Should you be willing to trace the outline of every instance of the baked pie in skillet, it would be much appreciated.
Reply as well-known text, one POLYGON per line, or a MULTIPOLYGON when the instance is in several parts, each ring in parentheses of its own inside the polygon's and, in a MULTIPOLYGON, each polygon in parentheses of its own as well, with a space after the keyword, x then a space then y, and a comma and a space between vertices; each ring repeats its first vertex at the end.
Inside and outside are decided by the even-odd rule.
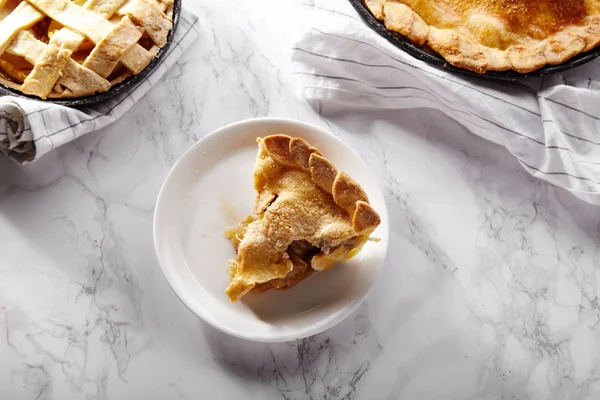
POLYGON ((74 98, 106 91, 129 76, 138 74, 150 63, 160 48, 166 46, 168 34, 172 27, 173 0, 0 0, 0 83, 23 93, 41 98, 74 98))
POLYGON ((259 148, 254 171, 254 184, 257 194, 253 211, 258 217, 249 217, 236 226, 226 230, 226 235, 231 241, 238 256, 229 263, 231 282, 226 292, 231 301, 236 301, 250 291, 261 292, 272 288, 285 289, 292 287, 309 276, 315 271, 322 271, 357 254, 380 222, 379 214, 370 206, 368 198, 361 186, 345 173, 340 171, 317 150, 304 140, 283 135, 272 135, 258 140, 259 148))
POLYGON ((450 64, 479 73, 490 71, 505 71, 511 69, 521 73, 527 73, 548 65, 560 64, 580 53, 589 51, 600 45, 600 0, 364 0, 367 7, 376 18, 384 22, 387 29, 400 33, 419 46, 427 46, 445 58, 450 64))

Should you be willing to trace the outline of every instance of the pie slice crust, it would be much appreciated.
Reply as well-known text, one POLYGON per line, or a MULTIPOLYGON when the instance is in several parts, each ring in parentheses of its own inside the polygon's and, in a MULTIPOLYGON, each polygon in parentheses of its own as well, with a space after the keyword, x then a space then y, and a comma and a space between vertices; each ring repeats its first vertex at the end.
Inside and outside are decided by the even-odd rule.
POLYGON ((225 292, 233 303, 250 291, 261 292, 270 289, 287 289, 299 283, 316 271, 322 271, 357 254, 380 222, 380 217, 370 204, 366 194, 359 184, 344 172, 340 171, 315 148, 303 139, 279 134, 258 139, 258 153, 254 171, 254 187, 257 193, 253 211, 256 217, 249 217, 233 227, 226 230, 226 236, 233 244, 237 257, 229 262, 230 283, 225 292))
POLYGON ((486 0, 364 0, 365 5, 377 19, 383 22, 388 30, 398 32, 419 46, 426 46, 438 53, 452 65, 482 74, 488 71, 505 71, 511 69, 521 73, 528 73, 547 65, 561 64, 580 53, 589 51, 600 45, 600 0, 504 0, 500 1, 486 0))

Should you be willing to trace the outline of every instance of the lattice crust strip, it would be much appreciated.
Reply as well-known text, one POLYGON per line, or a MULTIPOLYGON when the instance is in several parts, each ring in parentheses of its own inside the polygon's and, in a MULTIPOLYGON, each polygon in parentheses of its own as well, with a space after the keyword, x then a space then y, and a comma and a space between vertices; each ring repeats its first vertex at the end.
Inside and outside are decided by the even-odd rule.
MULTIPOLYGON (((120 81, 126 76, 140 73, 150 62, 156 53, 157 49, 166 45, 168 33, 172 27, 172 19, 164 14, 166 10, 172 10, 172 0, 91 0, 74 2, 69 0, 23 0, 13 12, 0 22, 0 52, 7 52, 24 58, 35 65, 19 89, 25 93, 45 98, 49 96, 81 96, 108 90, 111 84, 106 80, 120 63, 130 71, 114 81, 120 81), (52 34, 48 44, 39 41, 27 30, 47 16, 64 27, 52 34), (71 56, 87 38, 95 46, 82 65, 73 60, 71 56), (145 32, 156 45, 148 50, 137 43, 145 32), (61 85, 69 89, 63 92, 61 85)), ((0 0, 1 7, 5 0, 0 0)))
MULTIPOLYGON (((103 38, 111 33, 115 26, 103 16, 91 10, 76 5, 68 0, 26 0, 31 4, 51 18, 68 28, 78 32, 86 37, 95 44, 99 44, 103 38)), ((139 47, 136 51, 136 58, 141 57, 142 62, 130 62, 130 58, 123 59, 123 64, 135 74, 139 73, 144 68, 149 64, 154 56, 137 44, 135 46, 139 47)))
MULTIPOLYGON (((88 91, 97 92, 107 91, 110 87, 110 83, 92 71, 82 66, 70 58, 67 62, 60 78, 60 83, 71 90, 75 96, 81 96, 86 95, 88 91)), ((38 40, 28 31, 22 31, 6 50, 8 53, 23 57, 28 61, 35 65, 41 61, 41 56, 49 46, 38 40)))
POLYGON ((135 25, 128 16, 124 16, 120 23, 115 26, 113 30, 104 37, 86 59, 83 65, 99 74, 102 77, 107 78, 125 54, 135 45, 141 37, 142 33, 135 25))
POLYGON ((166 45, 168 33, 172 27, 172 21, 163 14, 167 6, 166 4, 155 0, 131 0, 118 11, 118 14, 123 15, 128 14, 137 22, 144 27, 148 34, 158 46, 162 48, 166 45))
POLYGON ((125 2, 127 0, 89 0, 84 4, 84 8, 93 11, 102 16, 107 20, 111 18, 116 12, 125 2))
POLYGON ((43 19, 44 15, 25 2, 21 2, 13 12, 0 22, 0 53, 4 52, 10 43, 21 30, 27 29, 43 19))
POLYGON ((23 83, 21 90, 27 94, 36 94, 40 93, 42 97, 46 97, 51 91, 71 57, 72 52, 78 47, 79 43, 78 36, 69 32, 63 32, 62 30, 53 35, 49 43, 44 49, 36 62, 32 71, 23 83))

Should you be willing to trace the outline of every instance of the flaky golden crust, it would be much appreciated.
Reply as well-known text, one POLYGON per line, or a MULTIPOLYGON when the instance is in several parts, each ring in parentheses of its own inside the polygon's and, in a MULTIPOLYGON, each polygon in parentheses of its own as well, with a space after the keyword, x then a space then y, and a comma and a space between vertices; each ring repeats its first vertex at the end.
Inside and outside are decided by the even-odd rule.
POLYGON ((379 214, 368 204, 368 197, 359 184, 343 171, 339 171, 330 161, 320 155, 317 149, 311 146, 301 138, 294 138, 284 135, 271 135, 262 140, 265 150, 272 159, 283 165, 299 168, 310 172, 312 179, 320 188, 333 195, 334 202, 345 210, 352 220, 355 216, 358 201, 362 203, 362 214, 369 214, 369 218, 363 218, 372 221, 372 225, 365 230, 373 229, 380 224, 379 214))
POLYGON ((375 17, 383 22, 388 29, 400 33, 419 46, 426 45, 444 57, 450 64, 479 73, 490 71, 503 71, 511 69, 521 73, 528 73, 547 65, 560 64, 580 53, 592 50, 600 44, 600 0, 506 0, 502 1, 482 0, 365 0, 365 4, 375 17))
POLYGON ((312 274, 314 270, 321 271, 351 257, 359 251, 368 239, 369 235, 380 223, 380 217, 370 205, 366 194, 357 182, 336 167, 305 140, 284 135, 271 135, 259 140, 259 149, 254 170, 254 184, 257 194, 254 209, 258 219, 247 219, 236 226, 227 230, 225 235, 231 240, 238 257, 230 262, 231 282, 225 293, 235 302, 249 291, 261 292, 272 288, 286 289, 295 285, 312 274))
POLYGON ((382 13, 385 17, 384 21, 387 28, 398 32, 409 38, 414 43, 418 45, 422 45, 426 42, 429 35, 429 27, 418 14, 414 12, 407 6, 401 3, 391 2, 386 2, 382 8, 382 13))
POLYGON ((82 1, 60 0, 22 0, 6 1, 0 0, 0 54, 2 58, 0 65, 0 83, 11 88, 42 99, 74 98, 105 92, 131 75, 137 75, 150 64, 159 49, 166 46, 168 35, 172 28, 173 0, 96 0, 82 1))

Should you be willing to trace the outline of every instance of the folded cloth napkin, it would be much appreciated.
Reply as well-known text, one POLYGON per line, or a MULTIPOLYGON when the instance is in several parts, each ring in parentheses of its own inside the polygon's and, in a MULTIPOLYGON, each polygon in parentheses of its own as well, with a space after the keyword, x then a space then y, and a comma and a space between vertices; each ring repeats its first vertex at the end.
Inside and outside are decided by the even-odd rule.
POLYGON ((85 134, 104 127, 117 120, 145 95, 148 91, 176 61, 184 51, 197 37, 198 16, 184 8, 180 14, 178 26, 167 54, 155 71, 144 79, 134 90, 120 94, 103 103, 89 107, 76 109, 45 102, 10 96, 0 97, 0 151, 20 163, 30 162, 38 159, 44 154, 85 134))
POLYGON ((492 82, 477 78, 468 78, 440 70, 414 58, 396 47, 370 29, 347 0, 303 0, 302 9, 310 15, 303 19, 308 22, 294 40, 291 69, 302 95, 308 99, 351 104, 367 108, 396 109, 427 107, 439 110, 464 125, 474 133, 507 148, 532 175, 564 188, 583 200, 600 205, 600 58, 585 65, 551 77, 524 80, 516 83, 492 82))

